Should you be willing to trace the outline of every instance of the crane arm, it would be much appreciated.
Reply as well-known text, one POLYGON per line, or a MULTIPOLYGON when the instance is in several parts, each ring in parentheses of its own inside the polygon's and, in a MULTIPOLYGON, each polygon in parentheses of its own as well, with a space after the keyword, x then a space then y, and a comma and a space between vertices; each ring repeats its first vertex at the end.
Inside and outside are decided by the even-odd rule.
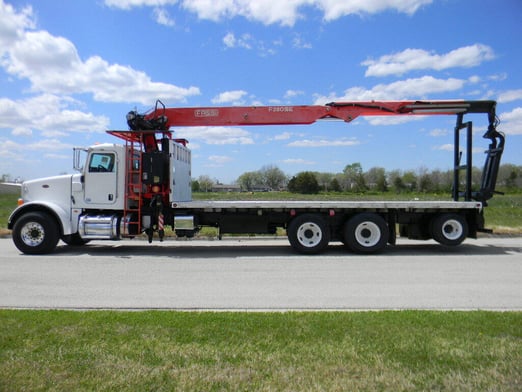
POLYGON ((324 105, 292 106, 205 107, 181 108, 166 108, 161 101, 157 101, 155 109, 148 113, 142 114, 132 111, 127 114, 127 121, 130 129, 129 134, 113 131, 116 136, 134 140, 144 138, 147 152, 157 149, 157 141, 153 132, 169 133, 170 127, 215 126, 289 125, 294 124, 311 124, 319 120, 330 119, 350 122, 360 116, 429 115, 457 115, 457 122, 454 132, 455 136, 454 149, 454 173, 453 196, 456 202, 462 194, 467 201, 474 199, 484 203, 496 193, 495 188, 500 162, 504 147, 504 135, 497 131, 496 102, 491 100, 466 101, 460 100, 435 101, 366 101, 334 102, 324 105), (472 191, 472 123, 463 121, 464 115, 470 113, 482 113, 488 116, 488 128, 483 137, 490 140, 482 175, 481 185, 479 191, 472 191), (460 132, 467 129, 466 164, 461 165, 460 132), (466 171, 466 183, 464 192, 459 192, 459 173, 462 169, 466 171))
POLYGON ((319 120, 332 119, 350 122, 360 116, 422 115, 435 114, 488 113, 495 117, 495 101, 369 101, 335 102, 324 105, 278 106, 209 107, 177 108, 166 108, 159 100, 154 110, 148 113, 141 115, 134 111, 127 115, 128 124, 132 130, 147 129, 167 130, 174 126, 184 127, 197 126, 235 126, 270 125, 311 124, 319 120))

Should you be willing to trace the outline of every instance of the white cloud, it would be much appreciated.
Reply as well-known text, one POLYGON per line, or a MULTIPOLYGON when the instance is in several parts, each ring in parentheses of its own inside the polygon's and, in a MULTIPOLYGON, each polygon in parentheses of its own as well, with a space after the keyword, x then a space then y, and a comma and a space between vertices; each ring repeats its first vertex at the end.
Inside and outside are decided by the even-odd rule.
POLYGON ((169 15, 168 11, 163 8, 154 8, 153 13, 155 19, 158 24, 170 27, 174 26, 175 24, 174 20, 169 15))
MULTIPOLYGON (((454 145, 450 143, 451 144, 446 144, 432 147, 433 150, 438 150, 443 151, 454 152, 454 145)), ((472 149, 472 154, 480 154, 484 153, 484 148, 479 147, 475 147, 473 148, 472 149)))
POLYGON ((242 128, 236 127, 188 127, 175 129, 177 137, 186 138, 192 140, 198 140, 207 144, 216 145, 241 144, 253 144, 254 142, 250 133, 242 128))
POLYGON ((416 115, 414 116, 374 116, 364 117, 369 124, 377 126, 382 126, 403 124, 415 121, 418 121, 427 116, 420 115, 416 115))
POLYGON ((233 48, 236 46, 236 39, 234 34, 229 32, 230 33, 227 33, 223 39, 223 43, 224 43, 226 47, 233 48))
POLYGON ((234 33, 228 32, 223 39, 223 42, 227 48, 234 48, 238 47, 246 49, 252 49, 253 39, 253 38, 250 34, 246 33, 241 36, 242 37, 237 38, 234 33))
POLYGON ((494 74, 489 76, 488 79, 494 81, 501 81, 506 80, 508 76, 507 75, 506 73, 502 73, 498 74, 494 74))
POLYGON ((0 57, 10 48, 12 44, 18 41, 23 36, 25 29, 31 29, 35 27, 33 11, 31 6, 28 6, 18 11, 10 4, 6 4, 2 1, 0 1, 0 57))
POLYGON ((276 41, 271 44, 267 44, 262 40, 257 39, 249 33, 245 33, 238 36, 231 32, 229 32, 223 37, 222 41, 226 48, 230 49, 239 48, 250 50, 256 50, 260 57, 266 57, 278 53, 274 47, 281 46, 280 41, 276 41))
POLYGON ((214 164, 221 165, 225 163, 229 162, 233 160, 232 158, 228 156, 217 155, 213 155, 208 157, 208 160, 214 163, 214 164))
POLYGON ((292 41, 292 45, 294 48, 301 49, 310 49, 312 48, 312 44, 306 41, 302 38, 300 34, 296 34, 293 39, 292 41))
POLYGON ((304 7, 315 8, 322 12, 324 20, 330 21, 352 14, 373 14, 389 10, 393 10, 410 15, 414 14, 420 7, 430 4, 433 0, 283 0, 166 0, 105 0, 105 4, 112 7, 128 10, 134 7, 147 6, 155 7, 179 3, 182 8, 194 13, 201 19, 216 21, 238 17, 243 17, 247 19, 260 22, 266 25, 275 24, 286 26, 292 26, 300 19, 305 18, 301 11, 304 7))
POLYGON ((407 49, 401 52, 382 56, 377 60, 366 60, 361 64, 368 67, 364 76, 376 76, 401 75, 413 70, 420 70, 429 69, 438 71, 456 67, 471 67, 479 65, 483 62, 495 58, 493 50, 488 46, 480 44, 476 44, 468 46, 462 47, 441 55, 421 49, 407 49))
POLYGON ((50 159, 54 160, 57 159, 66 160, 70 160, 71 158, 71 156, 70 155, 60 154, 51 153, 49 154, 44 154, 44 157, 50 159))
POLYGON ((393 100, 423 98, 432 94, 458 90, 464 86, 465 82, 464 80, 452 78, 444 79, 438 79, 431 76, 424 76, 419 78, 414 78, 398 81, 388 84, 379 84, 370 89, 366 89, 362 87, 353 87, 346 90, 343 95, 339 96, 332 94, 326 96, 316 95, 315 104, 323 104, 334 101, 354 101, 361 100, 365 101, 378 100, 393 100))
POLYGON ((232 104, 237 106, 244 104, 243 98, 248 92, 241 90, 234 90, 230 91, 222 92, 211 100, 215 104, 222 104, 227 103, 232 104))
POLYGON ((313 7, 323 12, 323 16, 326 21, 334 20, 347 15, 366 13, 372 14, 391 9, 408 14, 414 14, 420 6, 431 3, 433 0, 366 0, 362 1, 354 0, 265 0, 261 1, 257 0, 184 0, 182 4, 184 8, 197 14, 199 18, 217 21, 222 19, 240 16, 266 24, 280 24, 286 26, 293 26, 297 20, 305 18, 300 11, 303 7, 313 7))
POLYGON ((30 128, 22 127, 13 127, 11 134, 14 136, 31 136, 33 132, 32 131, 30 128))
POLYGON ((0 2, 0 21, 9 19, 9 23, 0 26, 0 39, 4 46, 0 46, 1 65, 9 74, 30 80, 32 92, 67 95, 91 93, 95 100, 106 102, 127 102, 149 104, 159 97, 166 100, 185 101, 187 97, 200 94, 199 88, 193 86, 186 88, 159 82, 153 82, 147 74, 127 66, 110 63, 98 56, 92 56, 83 62, 74 44, 66 38, 55 36, 44 30, 28 31, 35 24, 31 21, 32 11, 29 7, 17 13, 12 7, 0 2))
POLYGON ((5 98, 0 98, 0 129, 11 129, 11 133, 16 136, 32 134, 32 130, 39 130, 43 132, 47 135, 58 135, 54 132, 91 132, 101 132, 107 129, 110 120, 104 116, 97 116, 91 113, 87 113, 74 109, 75 101, 62 98, 54 95, 45 94, 31 98, 22 100, 13 100, 5 98))
POLYGON ((316 163, 315 161, 307 160, 299 158, 290 158, 282 161, 284 163, 288 164, 307 165, 315 165, 316 163))
POLYGON ((522 99, 522 89, 517 89, 515 90, 509 90, 499 94, 498 97, 497 101, 500 103, 505 103, 522 99))
POLYGON ((105 0, 105 4, 111 7, 127 10, 136 7, 146 6, 153 7, 164 6, 170 4, 176 4, 179 0, 105 0))
POLYGON ((452 144, 443 144, 445 145, 434 146, 433 149, 438 150, 444 151, 448 151, 453 152, 454 150, 454 145, 452 144))
POLYGON ((289 132, 282 132, 284 133, 275 136, 274 139, 275 140, 286 140, 290 139, 290 138, 292 134, 289 132))
POLYGON ((58 139, 44 139, 37 141, 29 143, 17 143, 13 141, 9 140, 5 140, 0 139, 0 155, 3 155, 3 151, 19 154, 20 152, 33 151, 58 151, 67 149, 71 151, 74 146, 73 145, 66 143, 58 139))
POLYGON ((68 39, 53 36, 46 31, 27 32, 23 39, 18 41, 10 51, 10 55, 6 61, 6 70, 11 74, 26 78, 31 81, 33 91, 45 92, 55 94, 71 94, 92 93, 95 100, 106 102, 137 102, 148 105, 158 97, 168 100, 184 101, 186 97, 200 94, 198 87, 184 88, 169 84, 158 82, 152 82, 149 76, 128 66, 124 66, 117 64, 110 64, 99 56, 92 56, 85 61, 81 60, 74 45, 68 39))
POLYGON ((284 96, 285 99, 288 99, 296 97, 304 94, 305 93, 301 90, 287 90, 284 96))
POLYGON ((447 136, 448 134, 448 130, 446 129, 433 129, 433 130, 429 132, 429 135, 434 137, 438 137, 447 136))
POLYGON ((42 131, 42 135, 45 137, 51 138, 60 137, 65 137, 69 135, 65 132, 61 131, 56 131, 50 130, 48 131, 42 131))
POLYGON ((183 0, 182 7, 196 14, 201 19, 216 21, 242 16, 250 20, 258 21, 267 25, 276 24, 291 26, 295 24, 296 20, 302 17, 299 13, 298 8, 309 1, 305 0, 266 0, 262 1, 256 0, 183 0))
POLYGON ((498 130, 511 135, 522 135, 522 107, 517 107, 510 112, 506 112, 499 115, 501 122, 500 127, 499 125, 498 130))
POLYGON ((324 12, 324 19, 328 21, 334 20, 346 15, 367 13, 368 14, 373 14, 389 10, 393 10, 410 15, 414 14, 418 9, 425 5, 432 3, 432 0, 347 0, 343 1, 337 0, 318 0, 311 2, 314 4, 324 12))
POLYGON ((352 138, 352 139, 343 138, 338 140, 324 140, 326 139, 318 140, 313 140, 305 139, 297 141, 292 142, 287 145, 290 147, 336 147, 351 146, 361 144, 358 140, 352 138))
POLYGON ((49 174, 49 170, 53 173, 58 173, 68 169, 69 165, 63 167, 63 162, 57 166, 52 166, 55 164, 48 162, 59 156, 63 157, 67 154, 67 159, 71 159, 71 151, 74 145, 63 142, 63 139, 53 138, 47 138, 35 141, 31 138, 26 138, 24 142, 18 143, 0 136, 0 172, 4 173, 15 172, 16 177, 20 175, 25 178, 34 178, 35 174, 42 169, 49 174))

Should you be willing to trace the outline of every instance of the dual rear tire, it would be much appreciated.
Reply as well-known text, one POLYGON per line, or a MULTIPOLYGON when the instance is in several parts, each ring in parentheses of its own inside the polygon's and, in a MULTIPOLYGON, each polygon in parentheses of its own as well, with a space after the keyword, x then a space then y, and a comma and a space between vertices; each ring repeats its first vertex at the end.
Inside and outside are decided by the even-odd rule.
POLYGON ((287 230, 288 238, 291 245, 297 252, 304 254, 316 254, 321 252, 327 247, 330 240, 330 231, 326 222, 322 216, 317 214, 303 214, 294 218, 289 224, 287 230))
POLYGON ((384 249, 389 239, 389 227, 383 217, 374 213, 360 213, 350 218, 344 225, 343 236, 343 241, 346 247, 350 250, 357 253, 376 253, 384 249))
MULTIPOLYGON (((347 248, 354 252, 361 253, 373 253, 378 252, 386 246, 389 238, 389 229, 387 223, 380 215, 372 213, 359 213, 348 220, 345 224, 343 230, 343 241, 347 248)), ((318 214, 304 214, 298 216, 292 220, 288 226, 287 231, 289 241, 292 247, 300 253, 307 254, 316 254, 321 252, 327 247, 331 237, 330 227, 322 216, 318 214)))

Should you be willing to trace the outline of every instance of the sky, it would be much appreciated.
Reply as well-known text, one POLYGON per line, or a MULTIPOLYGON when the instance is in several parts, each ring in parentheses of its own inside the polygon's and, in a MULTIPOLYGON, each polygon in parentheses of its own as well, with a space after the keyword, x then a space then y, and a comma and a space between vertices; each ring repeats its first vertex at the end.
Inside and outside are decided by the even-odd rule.
MULTIPOLYGON (((316 105, 333 101, 445 99, 496 100, 501 131, 507 135, 503 163, 522 164, 522 0, 82 0, 0 0, 0 174, 24 180, 72 172, 72 148, 121 141, 105 133, 108 129, 128 129, 124 116, 131 110, 149 111, 159 98, 167 107, 290 105, 316 105)), ((192 153, 194 178, 205 175, 226 184, 234 181, 244 172, 258 170, 265 166, 276 166, 291 176, 302 171, 341 173, 346 165, 359 162, 365 171, 375 166, 390 170, 452 169, 454 116, 400 117, 361 117, 350 123, 323 122, 302 126, 226 127, 173 128, 174 136, 188 139, 192 153)), ((487 140, 482 139, 487 117, 470 116, 474 123, 474 164, 482 167, 487 140)))

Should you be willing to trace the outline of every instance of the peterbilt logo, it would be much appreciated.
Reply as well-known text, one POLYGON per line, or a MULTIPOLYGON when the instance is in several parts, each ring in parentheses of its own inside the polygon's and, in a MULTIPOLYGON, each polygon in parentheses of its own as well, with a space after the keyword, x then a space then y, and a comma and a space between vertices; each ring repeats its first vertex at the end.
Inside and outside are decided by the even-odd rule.
POLYGON ((219 110, 217 109, 197 109, 195 110, 194 111, 194 116, 199 118, 210 117, 215 117, 219 116, 219 110))

